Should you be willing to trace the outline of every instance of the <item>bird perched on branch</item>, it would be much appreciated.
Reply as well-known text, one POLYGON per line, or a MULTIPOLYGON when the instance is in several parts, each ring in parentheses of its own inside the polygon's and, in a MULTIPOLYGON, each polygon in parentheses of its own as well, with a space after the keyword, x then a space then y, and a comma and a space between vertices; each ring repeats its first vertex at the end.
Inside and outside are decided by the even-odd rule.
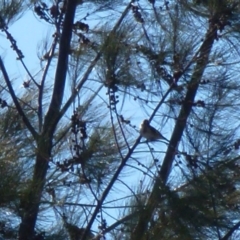
POLYGON ((161 139, 163 139, 169 142, 169 140, 164 137, 159 131, 150 125, 149 120, 145 119, 141 124, 140 129, 140 135, 143 137, 147 139, 147 141, 155 141, 161 139))

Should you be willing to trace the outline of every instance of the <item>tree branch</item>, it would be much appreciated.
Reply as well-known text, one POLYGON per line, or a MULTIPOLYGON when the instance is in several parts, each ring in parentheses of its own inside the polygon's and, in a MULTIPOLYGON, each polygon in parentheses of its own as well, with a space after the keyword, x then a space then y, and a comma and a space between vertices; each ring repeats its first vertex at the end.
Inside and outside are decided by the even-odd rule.
POLYGON ((17 110, 20 116, 21 116, 24 123, 28 129, 31 133, 35 140, 36 138, 37 140, 38 134, 30 123, 23 110, 16 96, 11 83, 8 75, 1 57, 0 58, 0 68, 2 72, 3 76, 9 90, 9 92, 11 96, 17 110))
POLYGON ((43 113, 42 102, 45 83, 45 82, 49 68, 53 58, 58 42, 60 34, 60 28, 61 24, 64 14, 62 11, 61 14, 57 22, 55 23, 56 31, 55 35, 54 40, 48 53, 48 57, 46 65, 44 69, 40 85, 39 86, 38 106, 38 110, 39 126, 39 131, 42 131, 43 117, 43 113))
POLYGON ((43 132, 49 131, 52 135, 57 125, 55 120, 59 114, 60 109, 62 102, 64 91, 66 79, 67 70, 68 66, 68 57, 70 48, 70 44, 72 35, 72 29, 77 2, 77 0, 67 1, 66 13, 63 24, 63 28, 62 33, 60 38, 59 53, 58 61, 56 71, 52 96, 48 111, 46 115, 43 128, 43 132))
POLYGON ((128 4, 128 5, 117 22, 106 40, 106 41, 102 48, 98 53, 95 58, 91 63, 81 80, 77 86, 75 90, 65 104, 61 110, 59 115, 56 121, 59 121, 68 109, 69 107, 73 102, 77 95, 78 95, 79 91, 87 80, 89 75, 96 64, 102 55, 103 52, 107 46, 108 40, 113 32, 114 34, 121 24, 123 20, 127 14, 131 6, 131 3, 128 4))
POLYGON ((199 83, 206 67, 211 49, 214 41, 217 28, 210 23, 209 28, 206 34, 205 40, 201 46, 199 50, 199 55, 196 66, 189 84, 188 90, 174 128, 172 136, 170 140, 168 148, 160 171, 159 178, 157 178, 150 196, 145 210, 142 214, 132 236, 133 236, 133 239, 142 239, 147 228, 149 220, 151 219, 154 209, 161 199, 160 198, 161 194, 160 192, 162 188, 166 183, 171 170, 172 165, 174 160, 177 147, 181 139, 184 130, 186 126, 187 120, 191 112, 193 102, 198 89, 199 83))
POLYGON ((228 240, 234 232, 235 231, 240 227, 240 222, 238 222, 238 223, 234 225, 224 237, 219 240, 228 240))

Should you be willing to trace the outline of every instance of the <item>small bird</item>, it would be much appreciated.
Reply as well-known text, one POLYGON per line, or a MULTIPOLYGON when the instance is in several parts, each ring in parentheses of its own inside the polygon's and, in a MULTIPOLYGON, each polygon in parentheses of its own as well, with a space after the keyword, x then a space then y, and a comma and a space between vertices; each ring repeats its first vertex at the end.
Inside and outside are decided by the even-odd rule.
POLYGON ((159 139, 163 139, 167 141, 170 141, 164 137, 160 132, 149 124, 149 120, 145 119, 141 124, 140 129, 140 135, 145 138, 148 140, 146 141, 155 141, 159 139))

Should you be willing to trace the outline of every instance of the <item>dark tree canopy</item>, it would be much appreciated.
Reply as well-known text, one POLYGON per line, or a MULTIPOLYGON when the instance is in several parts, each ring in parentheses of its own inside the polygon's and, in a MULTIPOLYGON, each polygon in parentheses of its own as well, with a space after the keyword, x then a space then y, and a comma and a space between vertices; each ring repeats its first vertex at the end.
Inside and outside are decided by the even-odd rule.
MULTIPOLYGON (((10 48, 26 73, 27 78, 9 74, 13 71, 5 62, 2 51, 0 61, 0 117, 0 239, 47 240, 129 239, 133 240, 184 239, 216 239, 223 240, 239 238, 240 216, 239 193, 240 167, 239 155, 240 139, 239 135, 240 87, 239 77, 240 2, 236 0, 138 0, 115 1, 97 0, 50 0, 46 1, 10 0, 0 2, 0 20, 1 38, 7 39, 10 48), (36 43, 37 52, 25 53, 17 42, 22 38, 11 33, 11 28, 18 19, 26 17, 26 13, 31 13, 38 22, 51 30, 36 43), (158 137, 152 138, 137 126, 145 119, 142 126, 149 128, 158 137), (36 66, 27 66, 25 59, 26 54, 39 63, 36 71, 36 66)), ((29 31, 29 42, 35 32, 29 31)))

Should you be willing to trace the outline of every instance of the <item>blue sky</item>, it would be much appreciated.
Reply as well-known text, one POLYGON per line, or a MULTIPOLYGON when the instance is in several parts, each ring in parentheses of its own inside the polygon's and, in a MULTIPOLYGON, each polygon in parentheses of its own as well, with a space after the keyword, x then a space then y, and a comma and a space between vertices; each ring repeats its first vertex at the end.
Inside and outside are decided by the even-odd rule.
MULTIPOLYGON (((26 11, 22 17, 18 20, 10 24, 8 29, 10 33, 14 38, 17 42, 17 46, 22 52, 24 56, 23 60, 29 69, 34 73, 39 67, 39 61, 37 57, 37 47, 39 42, 39 45, 41 41, 46 35, 46 34, 50 32, 50 25, 41 21, 34 15, 32 11, 26 11)), ((3 32, 1 32, 0 37, 1 39, 0 54, 3 59, 10 77, 16 78, 21 76, 22 77, 26 77, 27 75, 20 62, 16 59, 17 55, 10 47, 10 43, 3 32)))
MULTIPOLYGON (((38 48, 41 44, 41 41, 45 39, 48 34, 51 41, 51 37, 52 33, 51 30, 52 26, 43 21, 40 21, 38 17, 34 15, 33 11, 27 11, 21 18, 9 26, 9 31, 17 42, 17 46, 22 52, 24 56, 25 56, 23 60, 30 71, 34 75, 39 69, 39 60, 37 56, 38 48)), ((27 74, 22 66, 20 61, 16 60, 17 56, 15 52, 10 48, 10 42, 6 38, 5 34, 2 31, 0 35, 1 40, 0 53, 1 56, 4 60, 5 65, 11 79, 16 79, 15 83, 16 89, 20 89, 22 83, 27 80, 27 74)), ((127 110, 125 107, 125 112, 127 116, 132 117, 133 121, 135 120, 134 124, 138 126, 142 119, 138 117, 143 114, 142 110, 139 107, 138 103, 128 99, 127 110)), ((134 182, 131 176, 131 171, 128 181, 129 186, 131 187, 140 181, 140 177, 135 175, 134 182)), ((127 194, 128 190, 121 187, 121 191, 117 188, 119 195, 127 194)), ((118 219, 118 216, 115 209, 107 211, 110 213, 118 219)), ((114 197, 114 198, 118 198, 119 196, 114 195, 117 192, 113 192, 114 197)), ((160 146, 166 147, 164 144, 160 143, 160 146)), ((166 131, 162 133, 166 136, 166 131)), ((110 199, 113 198, 110 193, 110 199)), ((108 218, 109 223, 112 221, 108 218)), ((115 186, 118 188, 118 185, 115 186)), ((135 135, 135 131, 133 134, 135 135)))

